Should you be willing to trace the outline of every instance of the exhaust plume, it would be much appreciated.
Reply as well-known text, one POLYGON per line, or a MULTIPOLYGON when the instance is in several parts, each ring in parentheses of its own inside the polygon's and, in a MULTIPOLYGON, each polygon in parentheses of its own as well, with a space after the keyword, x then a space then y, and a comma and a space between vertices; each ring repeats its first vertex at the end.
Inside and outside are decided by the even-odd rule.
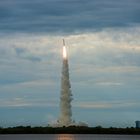
POLYGON ((61 87, 60 104, 60 116, 58 120, 57 119, 57 123, 52 124, 53 127, 74 126, 89 126, 86 123, 82 122, 76 123, 76 122, 72 120, 72 111, 71 102, 73 98, 72 99, 71 86, 69 76, 69 68, 67 52, 65 44, 65 40, 63 38, 63 53, 62 51, 63 57, 62 72, 61 83, 61 87))
POLYGON ((60 104, 60 115, 59 124, 62 126, 68 126, 72 124, 72 118, 71 120, 72 115, 71 104, 72 98, 71 87, 69 77, 69 68, 68 61, 67 52, 64 39, 63 40, 63 63, 62 70, 61 85, 61 89, 60 104))

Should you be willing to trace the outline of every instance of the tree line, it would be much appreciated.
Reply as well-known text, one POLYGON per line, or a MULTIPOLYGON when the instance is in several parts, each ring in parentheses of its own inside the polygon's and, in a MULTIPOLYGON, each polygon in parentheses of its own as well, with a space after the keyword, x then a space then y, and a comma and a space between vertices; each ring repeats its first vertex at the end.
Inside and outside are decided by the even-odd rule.
POLYGON ((135 134, 133 135, 138 134, 140 134, 140 129, 132 127, 130 128, 116 128, 112 127, 108 128, 104 128, 100 126, 94 127, 86 127, 78 126, 62 127, 39 127, 23 126, 18 126, 16 127, 12 127, 4 128, 0 127, 0 134, 132 134, 130 135, 135 134))

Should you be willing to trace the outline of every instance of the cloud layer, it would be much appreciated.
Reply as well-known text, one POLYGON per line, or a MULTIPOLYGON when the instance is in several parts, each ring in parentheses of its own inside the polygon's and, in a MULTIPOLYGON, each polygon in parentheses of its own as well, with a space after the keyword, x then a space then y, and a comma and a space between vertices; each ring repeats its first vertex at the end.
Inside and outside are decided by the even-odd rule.
MULTIPOLYGON (((119 124, 121 118, 117 119, 112 113, 116 110, 117 112, 121 112, 124 110, 133 114, 128 120, 132 119, 133 123, 139 114, 138 109, 140 106, 137 99, 140 98, 139 92, 140 74, 140 40, 139 42, 140 34, 140 27, 131 27, 123 29, 119 27, 117 31, 115 28, 108 28, 101 31, 89 33, 90 32, 81 33, 74 35, 69 35, 65 36, 67 47, 69 55, 70 73, 73 94, 74 96, 73 106, 74 118, 86 120, 84 116, 80 118, 82 110, 87 111, 88 115, 92 112, 96 117, 95 112, 99 115, 103 111, 106 115, 107 111, 115 120, 119 124), (80 114, 77 114, 77 109, 80 114)), ((0 80, 0 92, 1 102, 0 107, 1 112, 5 107, 5 114, 7 117, 7 111, 11 108, 17 110, 20 108, 26 108, 23 113, 23 119, 21 123, 25 120, 24 116, 29 108, 50 108, 47 112, 49 115, 56 116, 50 109, 54 109, 57 113, 59 109, 60 81, 61 73, 61 59, 62 39, 64 36, 60 35, 51 35, 45 34, 35 35, 25 34, 15 34, 11 35, 3 34, 0 39, 0 80)), ((88 123, 92 123, 92 117, 87 119, 88 123)), ((33 125, 37 123, 36 119, 31 121, 33 125)), ((103 125, 109 126, 104 121, 103 125)), ((126 118, 125 113, 121 117, 126 118)), ((93 119, 98 123, 99 119, 93 119)), ((18 115, 18 111, 16 111, 15 115, 18 115)), ((4 116, 0 119, 4 120, 4 116)))
POLYGON ((102 29, 106 27, 123 27, 130 26, 139 25, 140 20, 139 16, 140 10, 140 4, 138 0, 132 0, 134 1, 128 0, 117 1, 111 0, 94 1, 88 0, 66 0, 68 1, 62 0, 29 0, 31 1, 26 0, 22 1, 23 0, 4 0, 6 1, 1 1, 0 6, 0 30, 4 32, 31 32, 59 32, 57 33, 64 32, 66 33, 71 32, 79 32, 89 30, 98 30, 102 29))

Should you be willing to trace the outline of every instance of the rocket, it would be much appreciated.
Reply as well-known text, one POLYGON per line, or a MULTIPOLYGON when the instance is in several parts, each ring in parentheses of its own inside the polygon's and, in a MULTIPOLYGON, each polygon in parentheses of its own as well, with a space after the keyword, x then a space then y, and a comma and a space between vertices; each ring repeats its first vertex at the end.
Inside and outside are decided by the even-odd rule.
POLYGON ((63 38, 63 46, 65 46, 65 40, 63 38))

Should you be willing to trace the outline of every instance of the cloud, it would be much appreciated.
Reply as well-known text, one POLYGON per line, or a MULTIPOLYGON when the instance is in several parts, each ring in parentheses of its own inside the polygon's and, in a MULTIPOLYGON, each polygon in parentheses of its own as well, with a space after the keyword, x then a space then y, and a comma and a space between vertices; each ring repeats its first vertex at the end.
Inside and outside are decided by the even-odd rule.
MULTIPOLYGON (((26 124, 31 123, 42 122, 42 117, 45 116, 42 112, 46 114, 52 114, 53 116, 57 116, 56 112, 59 106, 60 85, 61 65, 61 48, 62 44, 61 39, 65 37, 69 53, 70 75, 74 101, 72 102, 73 110, 78 109, 76 118, 77 117, 79 121, 84 114, 85 114, 86 121, 91 119, 90 123, 94 121, 100 123, 102 119, 107 121, 108 125, 114 121, 123 124, 122 119, 134 122, 139 116, 139 109, 140 105, 138 99, 139 99, 140 67, 139 57, 140 53, 139 47, 140 43, 139 41, 140 35, 139 28, 117 29, 114 28, 110 29, 105 29, 102 31, 90 33, 86 32, 81 34, 64 36, 62 35, 53 36, 46 34, 37 35, 25 34, 16 34, 1 36, 0 43, 0 75, 1 79, 0 94, 1 120, 6 120, 6 123, 11 121, 15 122, 15 118, 22 118, 18 116, 25 118, 19 123, 26 124), (40 58, 40 61, 32 61, 27 58, 33 56, 40 58), (19 109, 13 111, 5 109, 6 108, 19 109), (121 118, 117 115, 122 113, 121 118), (3 114, 3 107, 6 111, 3 114), (20 109, 24 107, 24 110, 20 109), (89 111, 90 113, 84 113, 89 111), (97 112, 103 112, 100 114, 97 112), (88 114, 89 118, 87 118, 87 114, 88 114), (26 123, 27 119, 29 123, 26 123), (102 118, 103 114, 105 117, 102 118), (42 111, 40 110, 46 108, 42 111)), ((46 115, 45 119, 42 124, 55 119, 46 115)))
POLYGON ((124 84, 117 82, 109 82, 107 81, 103 82, 104 81, 96 83, 97 87, 98 85, 101 86, 120 86, 124 84))
POLYGON ((106 109, 111 107, 111 104, 107 103, 102 103, 88 102, 77 102, 79 103, 75 103, 74 106, 74 107, 78 107, 86 109, 106 109))
POLYGON ((112 109, 119 110, 117 109, 122 110, 120 109, 125 110, 123 109, 129 110, 131 107, 131 109, 134 108, 132 109, 136 108, 135 109, 139 107, 140 105, 139 101, 129 100, 116 100, 112 101, 91 101, 93 102, 89 101, 84 102, 86 101, 81 102, 83 101, 80 102, 76 101, 78 102, 74 102, 73 106, 76 107, 86 109, 112 109))
POLYGON ((1 73, 0 71, 1 78, 0 83, 3 84, 23 82, 23 83, 32 81, 37 80, 41 80, 46 78, 55 80, 56 79, 60 79, 61 69, 61 49, 62 43, 61 39, 64 37, 66 40, 66 45, 69 46, 68 49, 70 61, 69 60, 71 69, 69 73, 72 73, 71 78, 75 77, 73 82, 79 81, 79 83, 86 80, 85 84, 88 85, 89 83, 94 84, 102 85, 106 80, 106 85, 119 85, 118 83, 125 84, 126 81, 135 81, 140 82, 136 79, 139 75, 140 67, 140 51, 139 47, 140 43, 139 39, 140 37, 140 28, 132 28, 123 29, 121 28, 116 31, 116 28, 105 29, 102 31, 90 33, 85 33, 74 35, 69 35, 65 36, 59 35, 54 35, 56 36, 45 34, 37 35, 23 34, 5 35, 1 36, 0 43, 0 48, 1 56, 0 54, 1 73), (37 61, 39 63, 33 63, 37 61))
POLYGON ((62 63, 62 39, 65 38, 68 52, 69 61, 70 77, 74 101, 72 102, 73 110, 77 112, 77 120, 83 117, 82 111, 89 113, 88 118, 90 122, 94 121, 95 122, 99 121, 99 116, 106 115, 106 120, 110 120, 114 121, 114 117, 118 122, 122 121, 122 116, 118 118, 118 113, 123 113, 123 118, 127 118, 125 113, 132 114, 130 118, 134 121, 139 114, 139 107, 140 105, 138 100, 140 97, 139 91, 140 91, 140 49, 139 50, 140 42, 140 27, 130 27, 124 28, 106 28, 102 30, 94 32, 84 32, 75 34, 59 35, 53 35, 49 33, 38 34, 18 33, 9 34, 5 33, 0 33, 0 111, 3 115, 0 120, 6 120, 5 116, 7 116, 7 120, 11 120, 11 113, 13 116, 13 123, 16 116, 22 115, 28 121, 30 117, 31 123, 32 121, 33 115, 37 117, 33 119, 35 124, 38 120, 43 120, 43 125, 49 117, 41 118, 47 114, 52 114, 56 117, 59 106, 61 73, 62 63), (16 109, 13 114, 9 108, 16 109), (95 120, 93 119, 92 115, 96 115, 95 120), (32 113, 31 109, 35 110, 32 113), (42 113, 39 112, 42 108, 42 113), (34 112, 37 115, 31 114, 34 112))
POLYGON ((18 55, 19 55, 25 52, 25 49, 23 48, 15 48, 15 50, 17 54, 18 55))
POLYGON ((37 87, 42 86, 47 86, 51 87, 55 86, 56 83, 51 79, 38 79, 40 80, 29 81, 21 83, 19 83, 19 86, 24 87, 25 85, 25 87, 29 86, 27 87, 31 87, 34 86, 32 87, 39 86, 37 87))
POLYGON ((1 99, 0 107, 19 107, 30 106, 30 103, 25 102, 23 98, 15 98, 11 99, 1 99))
POLYGON ((96 30, 100 30, 107 27, 122 27, 139 25, 140 21, 139 16, 139 9, 140 5, 137 0, 133 0, 133 2, 130 0, 115 1, 113 0, 101 1, 95 0, 97 1, 83 0, 82 1, 76 0, 51 0, 53 1, 48 0, 44 1, 45 0, 29 0, 31 1, 26 0, 22 1, 23 0, 14 0, 12 1, 6 0, 1 2, 0 7, 0 17, 1 21, 0 26, 0 30, 3 32, 40 32, 59 33, 76 32, 96 30))
POLYGON ((24 59, 27 59, 34 62, 39 62, 42 60, 40 58, 27 52, 28 51, 24 48, 15 48, 16 54, 20 57, 24 59))
POLYGON ((30 99, 26 97, 21 97, 23 98, 19 97, 13 97, 15 98, 7 99, 0 99, 0 108, 5 107, 3 108, 8 107, 18 108, 23 107, 47 107, 45 108, 50 107, 57 107, 58 105, 57 101, 54 99, 49 100, 43 99, 41 99, 37 98, 39 99, 32 98, 34 99, 30 99))

